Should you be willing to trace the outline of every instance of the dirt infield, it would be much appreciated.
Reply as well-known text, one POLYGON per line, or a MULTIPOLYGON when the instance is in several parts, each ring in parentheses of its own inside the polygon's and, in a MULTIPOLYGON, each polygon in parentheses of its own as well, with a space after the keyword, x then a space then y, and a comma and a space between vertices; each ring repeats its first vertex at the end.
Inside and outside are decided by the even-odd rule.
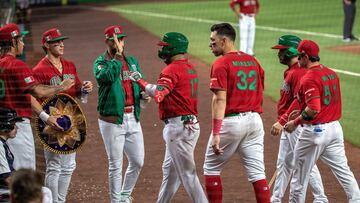
POLYGON ((342 52, 344 52, 354 54, 360 55, 360 44, 358 43, 349 45, 333 47, 328 48, 333 51, 342 52))
MULTIPOLYGON (((150 82, 155 82, 164 65, 157 57, 157 48, 155 44, 159 39, 155 36, 132 24, 127 20, 111 12, 107 12, 100 8, 74 6, 66 7, 37 8, 33 10, 33 16, 31 28, 33 46, 32 51, 28 57, 32 65, 43 55, 40 41, 42 32, 51 27, 57 27, 71 39, 65 41, 65 58, 74 61, 78 69, 79 76, 83 80, 90 80, 95 83, 92 71, 92 64, 95 58, 105 50, 103 31, 106 26, 117 24, 123 25, 127 35, 126 44, 126 50, 128 54, 135 55, 139 60, 143 71, 150 82)), ((77 168, 73 176, 68 197, 68 202, 109 202, 108 194, 107 161, 104 147, 98 127, 96 107, 97 103, 97 87, 94 92, 90 95, 88 104, 83 105, 89 123, 89 138, 82 150, 77 156, 77 168)), ((162 176, 161 166, 164 154, 164 142, 162 138, 163 123, 159 120, 156 105, 152 103, 142 112, 141 123, 143 128, 145 141, 145 163, 133 194, 136 203, 142 203, 155 202, 161 182, 162 176)), ((210 109, 211 93, 208 89, 210 66, 195 58, 191 58, 192 62, 196 64, 200 78, 199 89, 199 103, 201 134, 195 153, 198 173, 200 179, 203 184, 202 171, 205 148, 211 128, 211 114, 210 109)), ((243 168, 239 162, 239 158, 235 156, 227 165, 222 175, 224 191, 224 203, 243 202, 255 202, 252 185, 248 183, 243 168)), ((269 130, 276 117, 276 107, 275 102, 265 97, 263 118, 266 135, 265 140, 265 159, 267 176, 269 180, 274 172, 278 150, 279 138, 270 136, 269 130)), ((324 164, 319 164, 326 192, 331 202, 347 203, 345 194, 335 178, 324 164)), ((356 176, 360 179, 360 150, 346 143, 346 150, 349 160, 349 164, 356 176)), ((190 202, 183 188, 181 187, 172 202, 181 203, 190 202)), ((41 157, 41 150, 38 151, 39 171, 44 169, 41 157)), ((307 194, 307 202, 312 202, 311 193, 307 194)))

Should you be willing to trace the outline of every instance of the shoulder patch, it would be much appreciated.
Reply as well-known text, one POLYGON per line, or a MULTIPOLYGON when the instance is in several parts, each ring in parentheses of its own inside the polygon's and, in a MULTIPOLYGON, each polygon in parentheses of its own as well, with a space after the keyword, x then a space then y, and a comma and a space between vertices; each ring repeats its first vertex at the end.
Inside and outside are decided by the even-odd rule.
POLYGON ((24 79, 25 83, 30 83, 35 81, 33 77, 34 76, 30 76, 25 78, 24 79))

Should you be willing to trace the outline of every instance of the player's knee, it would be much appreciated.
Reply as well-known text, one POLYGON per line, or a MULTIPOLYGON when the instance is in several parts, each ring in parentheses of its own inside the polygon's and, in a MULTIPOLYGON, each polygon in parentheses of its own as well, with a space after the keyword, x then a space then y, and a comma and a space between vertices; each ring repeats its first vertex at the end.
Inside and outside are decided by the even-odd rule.
POLYGON ((113 171, 121 170, 122 168, 122 161, 118 160, 119 161, 111 160, 113 161, 109 161, 109 170, 110 172, 113 171))
POLYGON ((63 166, 62 171, 66 173, 70 173, 71 174, 76 168, 76 163, 75 162, 73 163, 67 164, 63 166))
POLYGON ((141 170, 142 166, 143 168, 144 163, 144 159, 142 158, 138 158, 133 160, 130 162, 131 167, 137 169, 137 170, 141 170))

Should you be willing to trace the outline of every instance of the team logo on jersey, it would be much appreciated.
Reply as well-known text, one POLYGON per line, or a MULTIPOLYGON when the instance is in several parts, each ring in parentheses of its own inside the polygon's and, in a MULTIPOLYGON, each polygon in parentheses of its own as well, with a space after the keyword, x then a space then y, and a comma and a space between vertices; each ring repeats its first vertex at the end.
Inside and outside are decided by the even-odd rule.
POLYGON ((64 81, 66 79, 75 79, 75 75, 73 74, 64 74, 63 77, 64 81))
POLYGON ((290 86, 285 82, 287 81, 283 81, 281 88, 281 90, 285 92, 287 94, 289 94, 290 90, 290 86))
POLYGON ((120 29, 117 27, 115 27, 114 30, 115 33, 121 33, 120 29))
POLYGON ((50 85, 56 86, 54 85, 60 85, 61 83, 61 78, 59 76, 55 76, 51 78, 50 81, 50 85))
POLYGON ((98 65, 97 69, 98 67, 98 70, 100 70, 104 67, 102 65, 98 65))
POLYGON ((123 81, 129 80, 130 79, 129 75, 130 77, 130 72, 128 71, 123 71, 122 76, 123 81))
POLYGON ((34 76, 31 76, 24 78, 25 83, 27 83, 27 84, 35 81, 33 77, 34 76))

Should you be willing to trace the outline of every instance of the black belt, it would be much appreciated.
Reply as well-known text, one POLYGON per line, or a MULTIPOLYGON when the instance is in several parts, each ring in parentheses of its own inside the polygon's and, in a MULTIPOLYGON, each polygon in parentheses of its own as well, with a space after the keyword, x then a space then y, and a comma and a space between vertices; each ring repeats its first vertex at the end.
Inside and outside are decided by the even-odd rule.
MULTIPOLYGON (((181 121, 185 124, 190 124, 196 117, 193 115, 182 115, 181 117, 181 121)), ((171 121, 168 120, 172 118, 168 118, 163 120, 165 124, 167 124, 171 121)), ((171 117, 174 118, 176 117, 171 117)))

